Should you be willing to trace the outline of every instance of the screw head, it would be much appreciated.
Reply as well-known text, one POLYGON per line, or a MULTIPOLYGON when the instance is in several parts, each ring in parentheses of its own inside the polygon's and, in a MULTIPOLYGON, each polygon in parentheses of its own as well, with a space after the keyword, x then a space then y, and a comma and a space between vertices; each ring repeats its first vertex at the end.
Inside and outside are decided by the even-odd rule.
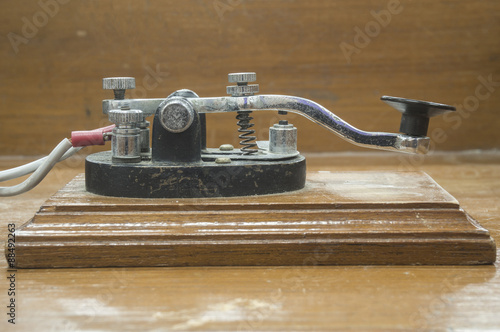
POLYGON ((189 128, 194 121, 195 113, 193 108, 189 102, 182 98, 178 97, 171 97, 161 109, 159 116, 160 116, 160 121, 163 127, 167 130, 173 133, 179 133, 183 132, 189 128))
POLYGON ((231 159, 226 157, 218 157, 220 158, 216 158, 215 161, 216 164, 227 164, 231 163, 231 159))
POLYGON ((121 110, 115 109, 117 110, 110 110, 108 113, 109 120, 114 123, 118 126, 122 126, 133 125, 142 122, 144 118, 142 110, 121 110))
POLYGON ((252 82, 256 81, 256 73, 254 72, 242 72, 240 73, 229 73, 228 75, 228 79, 229 83, 236 83, 238 84, 252 82))
POLYGON ((110 90, 118 90, 135 89, 135 78, 131 77, 111 77, 107 78, 103 78, 103 89, 110 90))
POLYGON ((219 148, 220 151, 232 151, 234 150, 234 146, 230 144, 222 144, 219 148))

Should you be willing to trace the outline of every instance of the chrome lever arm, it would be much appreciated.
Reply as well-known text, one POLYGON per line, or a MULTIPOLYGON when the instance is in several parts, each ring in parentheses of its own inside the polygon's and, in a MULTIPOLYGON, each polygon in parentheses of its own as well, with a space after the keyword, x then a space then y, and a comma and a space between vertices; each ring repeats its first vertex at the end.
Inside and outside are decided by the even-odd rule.
POLYGON ((293 96, 277 95, 255 95, 257 96, 235 97, 188 98, 197 113, 209 113, 232 112, 243 110, 257 111, 264 110, 287 111, 299 114, 320 125, 331 131, 340 137, 356 145, 364 147, 392 151, 424 154, 428 152, 430 141, 429 137, 419 137, 393 133, 375 132, 369 132, 358 129, 343 120, 316 102, 303 98, 293 96))

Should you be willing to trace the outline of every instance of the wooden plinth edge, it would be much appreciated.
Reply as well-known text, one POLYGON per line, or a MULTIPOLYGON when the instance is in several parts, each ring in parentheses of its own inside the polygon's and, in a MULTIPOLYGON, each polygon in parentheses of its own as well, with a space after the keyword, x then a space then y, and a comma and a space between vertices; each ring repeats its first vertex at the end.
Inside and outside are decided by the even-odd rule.
POLYGON ((33 219, 16 231, 16 268, 147 266, 323 265, 376 265, 383 264, 468 265, 493 263, 496 259, 496 246, 488 231, 461 209, 457 201, 423 172, 309 172, 306 188, 293 193, 250 197, 192 199, 130 199, 99 196, 85 192, 83 175, 79 175, 44 203, 33 219))

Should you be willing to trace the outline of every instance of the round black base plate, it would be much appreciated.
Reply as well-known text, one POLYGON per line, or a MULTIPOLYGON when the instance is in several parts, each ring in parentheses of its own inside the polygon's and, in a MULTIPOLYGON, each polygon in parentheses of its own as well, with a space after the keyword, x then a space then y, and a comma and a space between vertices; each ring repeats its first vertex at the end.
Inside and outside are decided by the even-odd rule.
POLYGON ((306 170, 306 162, 304 157, 300 155, 287 160, 263 161, 234 160, 229 164, 217 164, 212 161, 204 161, 197 163, 161 163, 146 161, 130 164, 125 163, 121 164, 111 162, 111 151, 90 154, 86 159, 85 171, 87 191, 100 195, 120 197, 153 198, 187 198, 244 196, 282 193, 301 189, 305 186, 306 170))

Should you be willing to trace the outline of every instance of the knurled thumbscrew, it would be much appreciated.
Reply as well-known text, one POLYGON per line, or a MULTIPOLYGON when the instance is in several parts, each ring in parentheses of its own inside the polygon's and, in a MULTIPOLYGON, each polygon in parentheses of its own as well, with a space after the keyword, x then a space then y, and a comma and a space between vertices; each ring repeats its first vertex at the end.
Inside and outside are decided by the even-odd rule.
POLYGON ((103 89, 110 90, 114 90, 114 96, 116 100, 123 100, 125 97, 125 91, 128 89, 135 89, 135 78, 131 77, 111 77, 107 78, 103 78, 103 89))
POLYGON ((143 115, 142 111, 138 110, 130 109, 126 110, 123 109, 119 110, 110 110, 108 114, 109 120, 117 125, 117 127, 136 127, 138 123, 144 121, 143 115))
POLYGON ((227 93, 234 97, 239 96, 246 96, 253 95, 259 92, 259 84, 249 84, 247 83, 256 81, 256 73, 252 72, 243 72, 241 73, 232 73, 228 74, 228 79, 229 83, 235 83, 238 85, 227 86, 227 93))

